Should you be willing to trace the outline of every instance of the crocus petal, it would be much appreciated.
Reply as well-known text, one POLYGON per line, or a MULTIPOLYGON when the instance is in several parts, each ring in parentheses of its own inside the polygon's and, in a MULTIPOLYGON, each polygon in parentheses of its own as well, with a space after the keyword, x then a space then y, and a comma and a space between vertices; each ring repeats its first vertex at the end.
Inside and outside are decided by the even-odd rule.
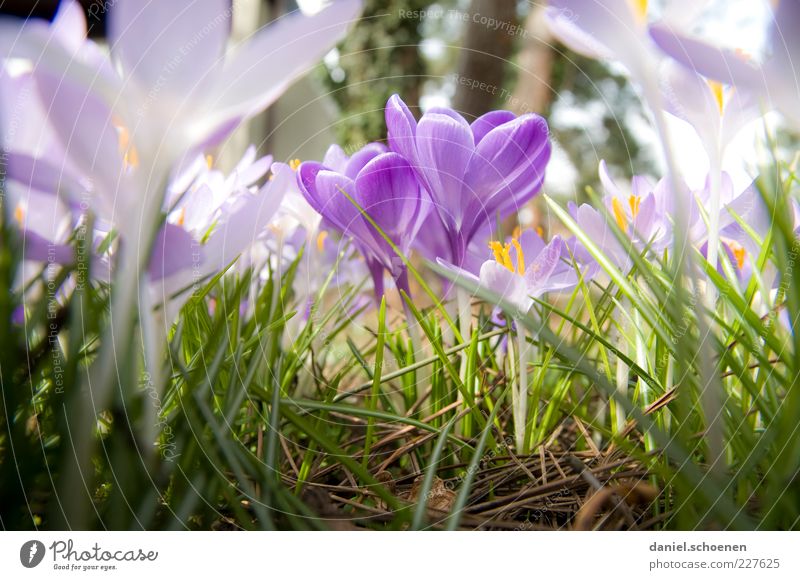
POLYGON ((234 168, 233 173, 238 173, 251 165, 256 161, 257 155, 257 150, 255 145, 251 144, 246 148, 245 152, 234 168))
POLYGON ((6 189, 10 200, 15 202, 18 207, 24 208, 20 225, 28 232, 34 232, 45 238, 54 242, 65 242, 73 228, 74 222, 72 214, 68 207, 62 201, 57 194, 42 193, 16 186, 11 186, 6 189))
MULTIPOLYGON (((738 260, 729 244, 723 240, 720 245, 726 256, 736 275, 736 279, 740 285, 744 285, 748 284, 752 273, 752 268, 749 257, 746 255, 740 269, 738 260)), ((700 246, 699 251, 704 258, 708 260, 708 253, 709 245, 707 240, 700 246)), ((727 278, 723 261, 720 259, 717 265, 717 272, 722 276, 727 278)))
POLYGON ((359 211, 344 194, 343 190, 352 197, 355 193, 355 183, 343 174, 325 169, 321 164, 314 162, 304 162, 297 171, 297 182, 301 192, 309 203, 324 219, 328 223, 342 233, 348 233, 360 240, 372 240, 371 235, 364 223, 359 211))
POLYGON ((627 67, 634 75, 639 76, 653 54, 646 36, 645 19, 634 11, 634 3, 626 0, 550 0, 546 21, 555 35, 573 49, 592 58, 615 58, 627 67))
MULTIPOLYGON (((467 269, 461 268, 442 258, 437 258, 436 260, 437 264, 451 273, 454 280, 457 281, 460 277, 475 285, 480 285, 480 280, 478 275, 467 269)), ((482 262, 476 272, 479 272, 483 262, 482 262)))
POLYGON ((487 190, 494 193, 502 183, 507 183, 512 181, 535 162, 548 144, 548 128, 546 122, 537 115, 524 115, 492 130, 481 140, 470 163, 469 169, 465 180, 468 187, 475 191, 487 190))
POLYGON ((415 139, 417 128, 417 122, 413 115, 406 105, 399 96, 395 94, 389 100, 386 105, 385 114, 389 145, 392 150, 403 155, 413 163, 417 163, 417 157, 415 139))
POLYGON ((345 163, 344 174, 351 179, 355 180, 359 173, 367 164, 378 156, 387 152, 386 146, 380 143, 369 143, 363 147, 358 151, 345 163))
POLYGON ((195 232, 202 237, 207 229, 212 225, 211 220, 214 215, 214 211, 218 206, 211 189, 207 184, 203 184, 195 189, 185 193, 181 201, 180 207, 170 215, 171 219, 174 215, 181 222, 182 227, 189 231, 195 232))
POLYGON ((638 239, 645 244, 650 243, 658 233, 655 223, 656 213, 655 198, 652 193, 640 198, 638 210, 635 217, 633 217, 631 227, 637 234, 638 239))
MULTIPOLYGON (((546 292, 563 292, 571 290, 575 288, 579 281, 579 274, 571 264, 562 261, 554 270, 549 277, 543 291, 546 292)), ((580 274, 585 282, 592 278, 596 273, 598 268, 596 262, 593 262, 582 268, 580 274)))
POLYGON ((84 175, 96 177, 99 182, 95 188, 111 204, 118 189, 123 171, 122 157, 120 153, 118 134, 112 122, 111 112, 99 98, 92 92, 66 78, 56 78, 47 73, 36 71, 37 85, 45 107, 49 109, 49 119, 62 144, 78 170, 84 175))
POLYGON ((551 33, 572 50, 584 56, 596 59, 608 59, 612 57, 612 51, 594 36, 579 26, 573 13, 566 6, 556 6, 550 5, 545 10, 545 21, 551 33))
POLYGON ((220 63, 230 32, 232 11, 230 0, 171 0, 166 2, 149 0, 116 0, 109 17, 109 37, 112 54, 126 77, 133 77, 139 86, 147 92, 157 87, 161 95, 183 98, 197 90, 202 79, 220 63))
POLYGON ((486 113, 472 122, 471 127, 476 145, 480 143, 483 138, 492 130, 504 124, 516 120, 516 115, 509 111, 497 110, 486 113))
POLYGON ((792 121, 800 129, 800 87, 797 80, 800 75, 800 11, 800 3, 795 0, 787 0, 779 2, 773 17, 773 23, 770 33, 770 42, 772 50, 772 56, 765 66, 765 72, 768 79, 768 97, 782 113, 792 121))
MULTIPOLYGON (((421 199, 418 182, 412 168, 407 160, 397 153, 385 153, 371 160, 359 174, 356 180, 356 199, 361 207, 375 223, 403 252, 407 252, 420 224, 421 199)), ((388 245, 381 235, 369 224, 376 246, 381 247, 388 261, 387 266, 394 271, 404 268, 402 261, 388 245)))
POLYGON ((636 175, 631 178, 631 190, 633 194, 638 197, 643 198, 649 194, 655 192, 655 187, 652 181, 647 176, 636 175))
POLYGON ((244 156, 233 170, 229 178, 229 183, 232 188, 241 187, 248 187, 254 184, 260 180, 269 172, 270 168, 273 164, 273 158, 269 155, 256 160, 256 151, 255 147, 251 145, 246 152, 244 156))
POLYGON ((467 205, 466 216, 483 216, 484 220, 494 218, 494 212, 502 205, 512 202, 519 207, 526 201, 530 191, 527 187, 521 191, 513 185, 520 176, 524 174, 526 183, 541 181, 547 160, 539 157, 548 150, 548 127, 542 118, 536 115, 523 115, 490 131, 479 143, 470 161, 464 180, 463 204, 467 205))
POLYGON ((85 15, 83 9, 79 3, 74 0, 61 0, 58 10, 52 24, 51 29, 55 38, 60 42, 69 50, 73 52, 78 52, 82 47, 86 38, 87 31, 85 15))
POLYGON ((761 69, 732 51, 717 48, 700 40, 692 38, 681 33, 665 23, 660 23, 650 27, 650 35, 658 46, 673 58, 693 70, 707 77, 729 84, 753 87, 764 86, 764 74, 761 69))
POLYGON ((501 219, 504 219, 513 213, 518 211, 540 191, 545 178, 545 169, 551 156, 552 148, 549 140, 533 162, 525 169, 508 185, 508 190, 514 193, 510 197, 503 191, 498 192, 492 203, 496 206, 495 212, 499 214, 501 219))
POLYGON ((480 272, 480 285, 501 296, 507 302, 515 306, 519 313, 525 313, 532 307, 534 302, 530 297, 526 283, 522 276, 510 271, 503 266, 494 261, 487 261, 482 266, 480 272))
POLYGON ((181 227, 167 222, 160 230, 155 241, 148 269, 149 278, 154 281, 164 279, 183 270, 190 269, 193 265, 200 265, 202 248, 194 239, 191 234, 181 227))
MULTIPOLYGON (((520 235, 518 241, 525 257, 530 260, 539 255, 544 249, 546 245, 540 236, 533 229, 525 229, 520 235)), ((512 255, 515 263, 520 262, 515 245, 512 249, 512 255)))
POLYGON ((466 207, 465 200, 462 196, 463 180, 475 149, 473 135, 469 125, 465 120, 459 121, 450 116, 441 114, 426 114, 418 124, 416 140, 419 168, 425 184, 435 203, 452 211, 455 217, 455 225, 459 227, 462 220, 462 213, 466 207))
POLYGON ((372 257, 369 250, 363 250, 362 248, 361 252, 365 257, 367 267, 373 282, 373 288, 376 301, 380 303, 380 299, 384 294, 384 266, 380 261, 372 257))
POLYGON ((625 197, 623 193, 612 178, 608 171, 608 167, 605 160, 601 160, 598 169, 598 174, 602 185, 607 195, 622 199, 625 197))
POLYGON ((0 146, 3 150, 26 154, 37 158, 48 157, 53 164, 58 162, 52 158, 62 149, 47 119, 47 114, 37 96, 36 81, 31 73, 12 75, 4 68, 0 66, 0 146))
POLYGON ((34 63, 36 72, 46 72, 54 76, 61 77, 68 71, 69 77, 74 82, 93 89, 98 95, 102 95, 107 103, 113 103, 119 92, 119 84, 114 77, 104 74, 108 69, 98 70, 98 62, 94 59, 90 59, 86 62, 75 58, 75 54, 60 42, 53 40, 53 34, 49 22, 37 19, 33 19, 25 22, 9 18, 0 18, 0 58, 18 58, 34 63))
MULTIPOLYGON (((631 269, 632 262, 626 251, 609 227, 602 215, 589 205, 583 204, 576 209, 576 220, 583 233, 597 245, 610 260, 624 273, 631 269)), ((576 252, 582 259, 587 257, 581 253, 576 252)))
POLYGON ((556 236, 551 241, 533 260, 526 268, 524 276, 529 295, 537 297, 549 290, 548 281, 550 277, 560 263, 563 251, 563 241, 560 237, 556 236))
POLYGON ((67 168, 53 166, 48 160, 19 153, 6 153, 8 178, 39 192, 53 194, 63 191, 75 198, 84 190, 79 183, 79 178, 67 168))
POLYGON ((725 97, 726 101, 720 140, 723 148, 733 141, 742 128, 755 119, 759 118, 766 111, 757 94, 747 87, 730 87, 726 90, 725 97))
POLYGON ((24 242, 23 256, 25 260, 46 263, 54 263, 64 265, 71 264, 74 260, 74 251, 71 246, 63 244, 57 244, 46 238, 32 231, 26 231, 23 236, 24 242))
POLYGON ((689 123, 699 136, 708 155, 713 158, 721 155, 719 138, 721 129, 722 115, 717 100, 705 78, 697 73, 674 61, 668 60, 662 64, 659 77, 664 106, 669 113, 689 123))
POLYGON ((333 144, 327 150, 322 162, 322 165, 328 168, 341 173, 345 173, 345 168, 348 160, 348 156, 345 152, 339 145, 333 144))
POLYGON ((266 227, 277 211, 295 173, 288 166, 276 164, 273 168, 274 178, 256 194, 244 193, 236 198, 226 212, 205 246, 207 271, 216 272, 223 269, 256 240, 266 227))
POLYGON ((553 271, 549 277, 547 284, 547 292, 560 292, 573 289, 578 283, 580 276, 586 282, 590 280, 596 275, 599 270, 599 265, 592 259, 584 260, 580 260, 573 254, 572 250, 575 242, 574 238, 563 241, 561 258, 553 271))
POLYGON ((430 260, 434 260, 441 259, 450 263, 453 259, 449 236, 445 227, 441 219, 438 211, 430 211, 425 220, 420 227, 413 241, 414 248, 423 256, 430 260))
POLYGON ((361 0, 340 0, 310 17, 298 12, 293 13, 264 28, 246 43, 237 49, 226 63, 209 101, 224 119, 233 116, 249 116, 262 110, 272 103, 290 83, 321 59, 345 33, 361 12, 362 4, 361 0))
POLYGON ((774 221, 766 204, 755 184, 751 184, 739 195, 724 207, 720 215, 720 234, 727 238, 735 240, 749 250, 752 254, 757 255, 761 252, 761 247, 774 221), (752 232, 760 239, 754 240, 748 231, 743 228, 740 221, 745 223, 752 232))

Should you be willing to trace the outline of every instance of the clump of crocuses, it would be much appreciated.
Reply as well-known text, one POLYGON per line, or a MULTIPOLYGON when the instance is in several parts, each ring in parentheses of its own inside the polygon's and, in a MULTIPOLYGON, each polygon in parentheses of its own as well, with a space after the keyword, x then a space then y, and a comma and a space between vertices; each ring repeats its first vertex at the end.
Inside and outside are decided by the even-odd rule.
POLYGON ((389 147, 409 159, 420 182, 432 199, 433 211, 439 217, 440 235, 450 252, 450 256, 438 256, 461 266, 468 246, 478 233, 516 212, 540 191, 551 152, 548 126, 543 118, 535 114, 515 115, 508 111, 493 111, 479 117, 470 124, 457 112, 448 108, 432 108, 417 122, 405 103, 396 95, 388 100, 386 111, 389 147))
POLYGON ((387 102, 386 115, 388 147, 378 143, 369 144, 349 158, 336 146, 331 148, 322 163, 306 162, 299 168, 298 181, 306 198, 328 223, 351 239, 363 254, 372 273, 377 294, 382 294, 382 271, 388 271, 401 289, 408 292, 407 275, 404 257, 414 246, 430 259, 441 259, 456 265, 463 265, 469 244, 479 233, 491 233, 493 224, 515 212, 540 190, 551 151, 547 124, 540 116, 532 114, 517 116, 508 111, 494 111, 480 117, 470 124, 457 112, 448 108, 435 108, 425 113, 418 123, 403 101, 396 94, 387 102), (418 237, 424 222, 426 232, 418 237))

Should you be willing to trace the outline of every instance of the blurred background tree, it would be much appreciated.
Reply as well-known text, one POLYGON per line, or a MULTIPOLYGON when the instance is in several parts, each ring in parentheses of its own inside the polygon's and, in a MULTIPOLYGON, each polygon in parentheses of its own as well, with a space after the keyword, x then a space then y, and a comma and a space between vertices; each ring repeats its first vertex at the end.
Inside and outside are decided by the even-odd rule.
POLYGON ((364 143, 382 139, 385 132, 383 111, 386 102, 393 93, 399 93, 412 109, 418 108, 423 85, 429 73, 429 66, 420 51, 424 38, 423 18, 406 16, 412 14, 418 15, 432 9, 431 2, 420 0, 367 0, 363 20, 356 26, 337 50, 326 61, 329 73, 324 77, 332 97, 342 111, 341 119, 337 125, 337 132, 343 145, 355 148, 364 143))

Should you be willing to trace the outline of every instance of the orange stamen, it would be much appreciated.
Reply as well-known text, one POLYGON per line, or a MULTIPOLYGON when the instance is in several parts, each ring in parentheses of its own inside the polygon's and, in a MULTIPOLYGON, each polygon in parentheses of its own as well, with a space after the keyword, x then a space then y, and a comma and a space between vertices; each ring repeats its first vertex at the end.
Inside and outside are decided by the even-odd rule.
POLYGON ((626 231, 627 229, 627 218, 625 214, 624 208, 622 204, 615 196, 612 200, 612 208, 615 219, 618 225, 621 230, 626 231))
POLYGON ((322 252, 323 251, 325 242, 328 236, 328 232, 324 230, 319 233, 319 234, 316 241, 318 251, 322 252))

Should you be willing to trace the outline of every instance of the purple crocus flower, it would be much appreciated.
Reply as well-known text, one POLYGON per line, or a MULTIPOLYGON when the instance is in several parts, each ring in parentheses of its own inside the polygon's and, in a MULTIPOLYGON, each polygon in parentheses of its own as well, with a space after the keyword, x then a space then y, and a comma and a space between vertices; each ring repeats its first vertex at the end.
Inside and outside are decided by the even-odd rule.
MULTIPOLYGON (((748 284, 753 274, 753 263, 751 259, 751 255, 743 245, 732 239, 728 238, 724 235, 720 235, 719 241, 732 267, 738 283, 745 286, 748 284)), ((706 241, 699 248, 701 254, 708 260, 708 242, 706 241)), ((716 269, 720 275, 725 276, 726 274, 723 264, 719 262, 716 269)))
POLYGON ((534 304, 533 298, 537 298, 548 292, 562 292, 575 287, 580 279, 572 263, 566 242, 559 236, 554 236, 548 244, 534 230, 525 230, 517 237, 510 237, 506 243, 490 242, 488 254, 492 257, 483 262, 477 275, 473 272, 440 259, 437 263, 451 273, 452 279, 457 283, 461 280, 467 281, 470 286, 487 289, 501 297, 504 303, 515 306, 516 312, 508 313, 514 317, 526 314, 534 304))
POLYGON ((494 111, 481 116, 471 124, 455 111, 447 108, 432 108, 417 122, 401 98, 394 94, 386 105, 386 120, 390 147, 408 160, 431 199, 433 207, 440 220, 432 224, 439 227, 450 249, 449 259, 455 264, 462 265, 468 245, 482 228, 513 212, 529 200, 540 190, 551 151, 547 124, 542 117, 532 114, 517 116, 507 111, 494 111))
POLYGON ((740 130, 748 123, 762 114, 755 94, 745 88, 726 85, 706 78, 670 59, 664 59, 660 67, 659 76, 664 107, 667 112, 690 124, 700 139, 713 167, 719 167, 727 147, 740 130))
POLYGON ((610 175, 604 159, 599 166, 599 177, 606 193, 603 200, 609 213, 613 216, 619 228, 637 244, 643 248, 648 245, 654 250, 659 251, 665 248, 671 241, 671 225, 669 212, 672 202, 667 178, 654 183, 646 176, 633 176, 628 187, 620 186, 610 175))
MULTIPOLYGON (((557 235, 547 244, 533 230, 526 230, 517 237, 513 236, 506 243, 490 242, 491 258, 482 264, 478 275, 458 266, 440 259, 438 263, 444 270, 445 275, 469 291, 484 290, 501 310, 515 321, 530 315, 536 299, 547 292, 561 292, 577 286, 579 278, 569 254, 566 243, 557 235)), ((527 423, 527 405, 528 393, 527 368, 530 350, 523 324, 516 324, 516 332, 518 339, 519 370, 517 379, 512 386, 512 411, 516 448, 522 452, 525 448, 525 427, 527 423)), ((582 276, 591 276, 590 266, 581 272, 582 276)))
MULTIPOLYGON (((233 8, 231 0, 172 0, 166 3, 147 0, 116 0, 109 7, 109 31, 110 61, 93 43, 85 40, 86 26, 82 10, 75 0, 62 0, 61 7, 63 27, 59 29, 40 21, 17 22, 0 18, 0 55, 27 58, 36 63, 36 75, 53 77, 56 86, 67 80, 106 103, 130 130, 140 150, 152 146, 178 155, 195 145, 220 140, 242 120, 262 110, 277 98, 290 82, 325 54, 360 12, 360 0, 340 0, 311 17, 294 12, 260 31, 247 42, 225 55, 230 35, 233 8), (166 127, 171 128, 170 139, 162 139, 166 127)), ((55 114, 65 113, 59 103, 49 99, 56 106, 55 114)))
MULTIPOLYGON (((725 147, 745 123, 755 118, 760 112, 752 92, 745 90, 734 91, 706 78, 666 57, 650 37, 647 26, 647 2, 635 2, 628 0, 552 0, 546 11, 546 21, 553 34, 575 51, 590 57, 621 62, 642 85, 654 105, 658 105, 671 114, 689 123, 696 131, 713 164, 721 162, 725 147)), ((661 26, 686 28, 703 8, 703 1, 669 2, 662 13, 661 26)))
POLYGON ((410 250, 412 243, 428 212, 428 204, 410 163, 401 155, 387 151, 383 145, 372 142, 348 158, 338 146, 331 148, 322 163, 305 161, 298 170, 298 183, 303 194, 311 206, 324 217, 324 222, 352 239, 365 258, 373 278, 377 297, 383 294, 383 271, 387 270, 402 290, 409 292, 406 267, 402 259, 358 208, 364 211, 405 256, 410 250), (347 196, 358 204, 357 208, 347 196))
MULTIPOLYGON (((605 161, 600 161, 599 176, 606 194, 603 199, 606 210, 619 228, 630 240, 633 247, 640 252, 646 248, 659 252, 669 246, 672 241, 672 198, 668 180, 664 178, 655 183, 645 176, 634 176, 629 185, 621 186, 609 174, 605 161)), ((569 212, 579 227, 621 272, 626 273, 632 268, 633 262, 628 249, 617 237, 603 214, 588 204, 577 205, 569 203, 569 212)), ((572 250, 579 261, 589 262, 593 259, 587 249, 576 240, 571 240, 572 250)))
POLYGON ((800 60, 800 3, 796 0, 784 0, 778 3, 768 33, 768 43, 771 53, 762 64, 755 63, 742 54, 731 50, 721 49, 684 33, 681 28, 665 23, 659 23, 650 27, 650 34, 658 46, 673 58, 703 75, 762 95, 795 124, 800 126, 800 91, 797 84, 797 64, 800 60))
MULTIPOLYGON (((773 220, 756 186, 752 183, 740 192, 735 194, 733 182, 727 173, 722 173, 721 197, 723 204, 719 217, 719 243, 728 256, 729 261, 740 284, 747 285, 752 275, 756 260, 762 250, 763 243, 771 227, 773 220)), ((708 256, 709 237, 703 217, 698 215, 690 231, 693 241, 704 256, 708 256)), ((767 264, 762 275, 768 287, 778 283, 778 271, 772 264, 767 264)), ((710 186, 708 179, 704 188, 694 194, 698 204, 707 206, 710 186)), ((717 269, 722 275, 726 274, 721 264, 717 264, 717 269)))
MULTIPOLYGON (((282 200, 295 176, 287 164, 272 164, 272 178, 261 187, 247 187, 241 184, 224 198, 219 195, 218 189, 225 191, 235 174, 225 178, 212 171, 198 179, 176 209, 172 211, 157 235, 148 269, 152 294, 158 303, 169 304, 170 312, 175 314, 189 294, 182 294, 183 298, 169 299, 194 281, 198 282, 223 270, 258 240, 267 234, 267 226, 279 209, 282 200)), ((247 165, 251 157, 246 155, 243 161, 247 165)), ((260 169, 251 173, 251 177, 260 173, 260 169)))
MULTIPOLYGON (((179 0, 173 1, 117 0, 109 10, 110 57, 88 38, 83 10, 75 0, 62 0, 54 23, 0 18, 0 59, 10 56, 34 61, 33 70, 3 86, 3 114, 13 116, 14 135, 3 133, 1 146, 7 154, 9 180, 32 192, 65 197, 76 215, 91 211, 104 231, 120 231, 120 258, 129 260, 117 270, 137 276, 132 261, 142 254, 140 246, 155 244, 147 278, 163 283, 181 278, 190 265, 205 275, 226 265, 259 234, 280 202, 278 182, 266 187, 274 194, 259 196, 248 188, 269 169, 270 159, 256 160, 253 148, 229 178, 212 171, 201 186, 185 192, 194 175, 179 168, 179 161, 194 160, 203 148, 220 140, 241 121, 277 99, 288 83, 321 56, 345 30, 361 8, 359 0, 344 0, 309 18, 295 13, 268 27, 226 57, 232 6, 230 0, 179 0), (174 210, 167 224, 160 225, 157 213, 174 210), (180 195, 183 202, 174 208, 173 201, 180 195)), ((32 250, 55 239, 40 239, 31 230, 32 250)), ((59 247, 64 263, 72 252, 59 247)))
POLYGON ((643 81, 657 56, 647 36, 647 2, 637 2, 626 0, 550 0, 545 12, 545 21, 551 32, 560 40, 575 51, 591 58, 607 60, 612 59, 620 61, 638 80, 643 81))
MULTIPOLYGON (((43 152, 15 151, 12 145, 9 177, 46 192, 63 191, 74 200, 86 201, 91 192, 90 209, 98 218, 117 230, 132 250, 119 256, 131 262, 142 254, 139 247, 151 244, 160 226, 158 219, 168 193, 163 190, 176 166, 223 139, 242 121, 272 103, 290 83, 328 50, 354 20, 361 6, 360 0, 343 0, 308 18, 296 12, 265 28, 235 51, 227 51, 232 11, 231 0, 177 0, 163 3, 146 0, 116 0, 109 9, 110 57, 88 38, 83 9, 73 0, 63 0, 53 24, 36 20, 23 22, 0 17, 0 60, 9 56, 35 62, 31 75, 35 81, 30 100, 41 99, 47 123, 58 149, 42 159, 43 152)), ((128 262, 122 270, 137 275, 137 265, 128 262)))

